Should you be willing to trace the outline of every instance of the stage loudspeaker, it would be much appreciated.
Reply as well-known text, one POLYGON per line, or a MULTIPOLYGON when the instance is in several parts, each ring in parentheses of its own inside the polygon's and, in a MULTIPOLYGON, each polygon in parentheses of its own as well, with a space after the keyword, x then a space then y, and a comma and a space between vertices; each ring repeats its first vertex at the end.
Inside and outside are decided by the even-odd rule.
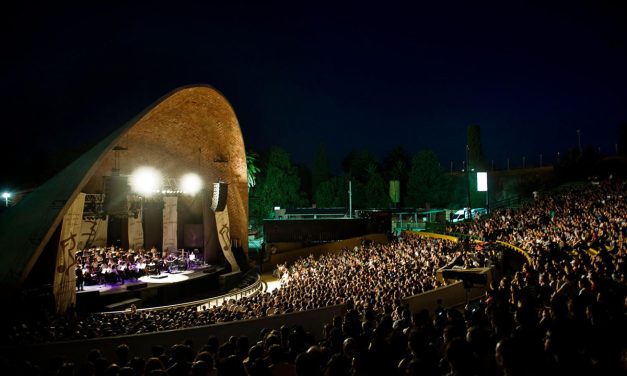
POLYGON ((123 177, 118 175, 104 176, 104 200, 103 207, 105 212, 110 215, 128 215, 127 200, 127 196, 130 190, 127 177, 123 177))
POLYGON ((215 212, 219 212, 223 211, 227 204, 227 200, 228 184, 223 182, 213 183, 213 190, 212 194, 211 209, 215 212))

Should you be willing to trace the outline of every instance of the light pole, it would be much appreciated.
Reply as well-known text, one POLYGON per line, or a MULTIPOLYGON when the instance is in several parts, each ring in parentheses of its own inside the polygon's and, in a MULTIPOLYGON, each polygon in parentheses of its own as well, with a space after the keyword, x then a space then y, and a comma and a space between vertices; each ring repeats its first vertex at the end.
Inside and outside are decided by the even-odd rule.
POLYGON ((349 180, 349 188, 348 192, 349 198, 349 218, 353 219, 352 218, 352 182, 353 181, 349 180))
POLYGON ((5 200, 5 206, 8 207, 8 203, 9 199, 11 196, 12 195, 8 192, 4 192, 2 195, 2 196, 5 200))
POLYGON ((472 207, 471 204, 470 179, 469 172, 470 169, 469 160, 469 146, 467 143, 466 148, 466 161, 465 165, 466 173, 467 189, 467 193, 468 207, 470 211, 472 207))

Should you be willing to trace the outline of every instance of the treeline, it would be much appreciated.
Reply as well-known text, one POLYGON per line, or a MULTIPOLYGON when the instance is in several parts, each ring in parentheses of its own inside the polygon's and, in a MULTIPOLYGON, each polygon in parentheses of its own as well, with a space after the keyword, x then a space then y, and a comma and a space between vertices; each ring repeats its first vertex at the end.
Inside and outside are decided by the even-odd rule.
POLYGON ((351 188, 353 209, 370 208, 414 207, 419 208, 432 207, 463 207, 467 201, 468 182, 464 173, 459 172, 451 173, 441 168, 436 154, 430 150, 422 150, 412 156, 401 147, 393 148, 381 161, 367 150, 353 150, 342 160, 340 173, 333 173, 329 161, 325 144, 320 144, 311 167, 293 163, 288 152, 276 146, 263 154, 248 152, 249 174, 254 170, 254 185, 249 188, 249 210, 251 219, 261 219, 271 217, 274 207, 308 207, 315 206, 319 208, 334 207, 349 208, 349 181, 351 188), (398 191, 390 191, 390 181, 396 181, 399 187, 398 191))
POLYGON ((451 208, 497 206, 501 202, 530 197, 533 192, 571 181, 579 181, 612 176, 619 178, 627 178, 627 122, 620 127, 616 155, 603 155, 592 148, 575 148, 566 152, 553 167, 493 171, 482 152, 480 125, 468 126, 465 171, 453 171, 442 168, 436 154, 430 150, 422 150, 412 155, 399 146, 392 149, 380 160, 367 150, 353 150, 343 159, 339 173, 333 173, 324 143, 319 145, 311 167, 293 163, 287 150, 275 147, 261 154, 247 152, 249 179, 249 216, 254 222, 273 216, 273 207, 290 208, 315 206, 319 208, 340 207, 349 208, 349 181, 351 188, 353 209, 370 208, 451 208), (477 175, 478 171, 488 171, 488 194, 477 191, 477 175))

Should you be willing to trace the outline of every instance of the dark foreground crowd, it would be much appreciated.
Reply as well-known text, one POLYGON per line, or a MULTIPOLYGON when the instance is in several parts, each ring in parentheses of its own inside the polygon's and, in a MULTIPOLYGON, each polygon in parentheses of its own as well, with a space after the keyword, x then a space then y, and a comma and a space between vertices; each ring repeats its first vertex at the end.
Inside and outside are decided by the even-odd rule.
MULTIPOLYGON (((52 374, 71 375, 439 375, 625 375, 627 363, 625 252, 624 240, 627 235, 627 193, 625 184, 613 182, 547 195, 518 210, 499 212, 475 222, 461 225, 454 230, 517 244, 531 254, 532 262, 516 272, 494 281, 488 288, 484 298, 459 310, 441 307, 434 311, 410 312, 401 298, 441 286, 433 271, 457 259, 467 266, 483 266, 491 260, 480 251, 470 251, 461 245, 439 240, 409 237, 387 245, 370 245, 317 259, 309 258, 279 269, 284 283, 281 289, 203 312, 189 311, 178 327, 195 325, 304 310, 339 303, 346 303, 347 313, 327 324, 323 333, 307 333, 300 327, 267 328, 255 339, 232 337, 228 342, 220 343, 212 337, 204 344, 183 343, 167 348, 155 346, 152 354, 134 354, 132 349, 120 347, 116 359, 103 359, 95 349, 82 364, 57 364, 52 374)), ((144 311, 117 316, 115 328, 104 316, 94 318, 95 327, 85 326, 81 335, 94 336, 135 333, 169 328, 167 314, 144 311)), ((25 331, 11 331, 15 342, 25 331)), ((21 365, 19 373, 38 372, 21 365)), ((4 369, 15 366, 7 360, 4 369)))

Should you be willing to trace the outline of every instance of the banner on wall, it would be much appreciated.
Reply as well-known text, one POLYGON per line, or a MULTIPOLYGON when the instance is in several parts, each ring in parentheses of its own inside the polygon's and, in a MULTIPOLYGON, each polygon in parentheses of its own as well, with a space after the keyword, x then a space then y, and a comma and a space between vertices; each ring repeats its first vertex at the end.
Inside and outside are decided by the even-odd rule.
POLYGON ((163 245, 162 252, 177 252, 177 197, 164 197, 163 220, 163 245))
POLYGON ((85 193, 80 192, 64 216, 60 236, 57 252, 55 272, 53 286, 53 291, 57 313, 65 313, 70 307, 76 303, 76 252, 78 251, 79 239, 81 232, 83 212, 85 199, 85 193))
POLYGON ((229 222, 228 207, 225 207, 223 211, 215 212, 216 224, 219 241, 223 253, 225 257, 231 266, 232 272, 236 272, 240 270, 231 248, 230 224, 229 222))
POLYGON ((78 245, 78 249, 86 249, 96 247, 106 247, 107 239, 108 217, 102 218, 95 218, 97 217, 85 218, 82 220, 79 244, 78 245))

